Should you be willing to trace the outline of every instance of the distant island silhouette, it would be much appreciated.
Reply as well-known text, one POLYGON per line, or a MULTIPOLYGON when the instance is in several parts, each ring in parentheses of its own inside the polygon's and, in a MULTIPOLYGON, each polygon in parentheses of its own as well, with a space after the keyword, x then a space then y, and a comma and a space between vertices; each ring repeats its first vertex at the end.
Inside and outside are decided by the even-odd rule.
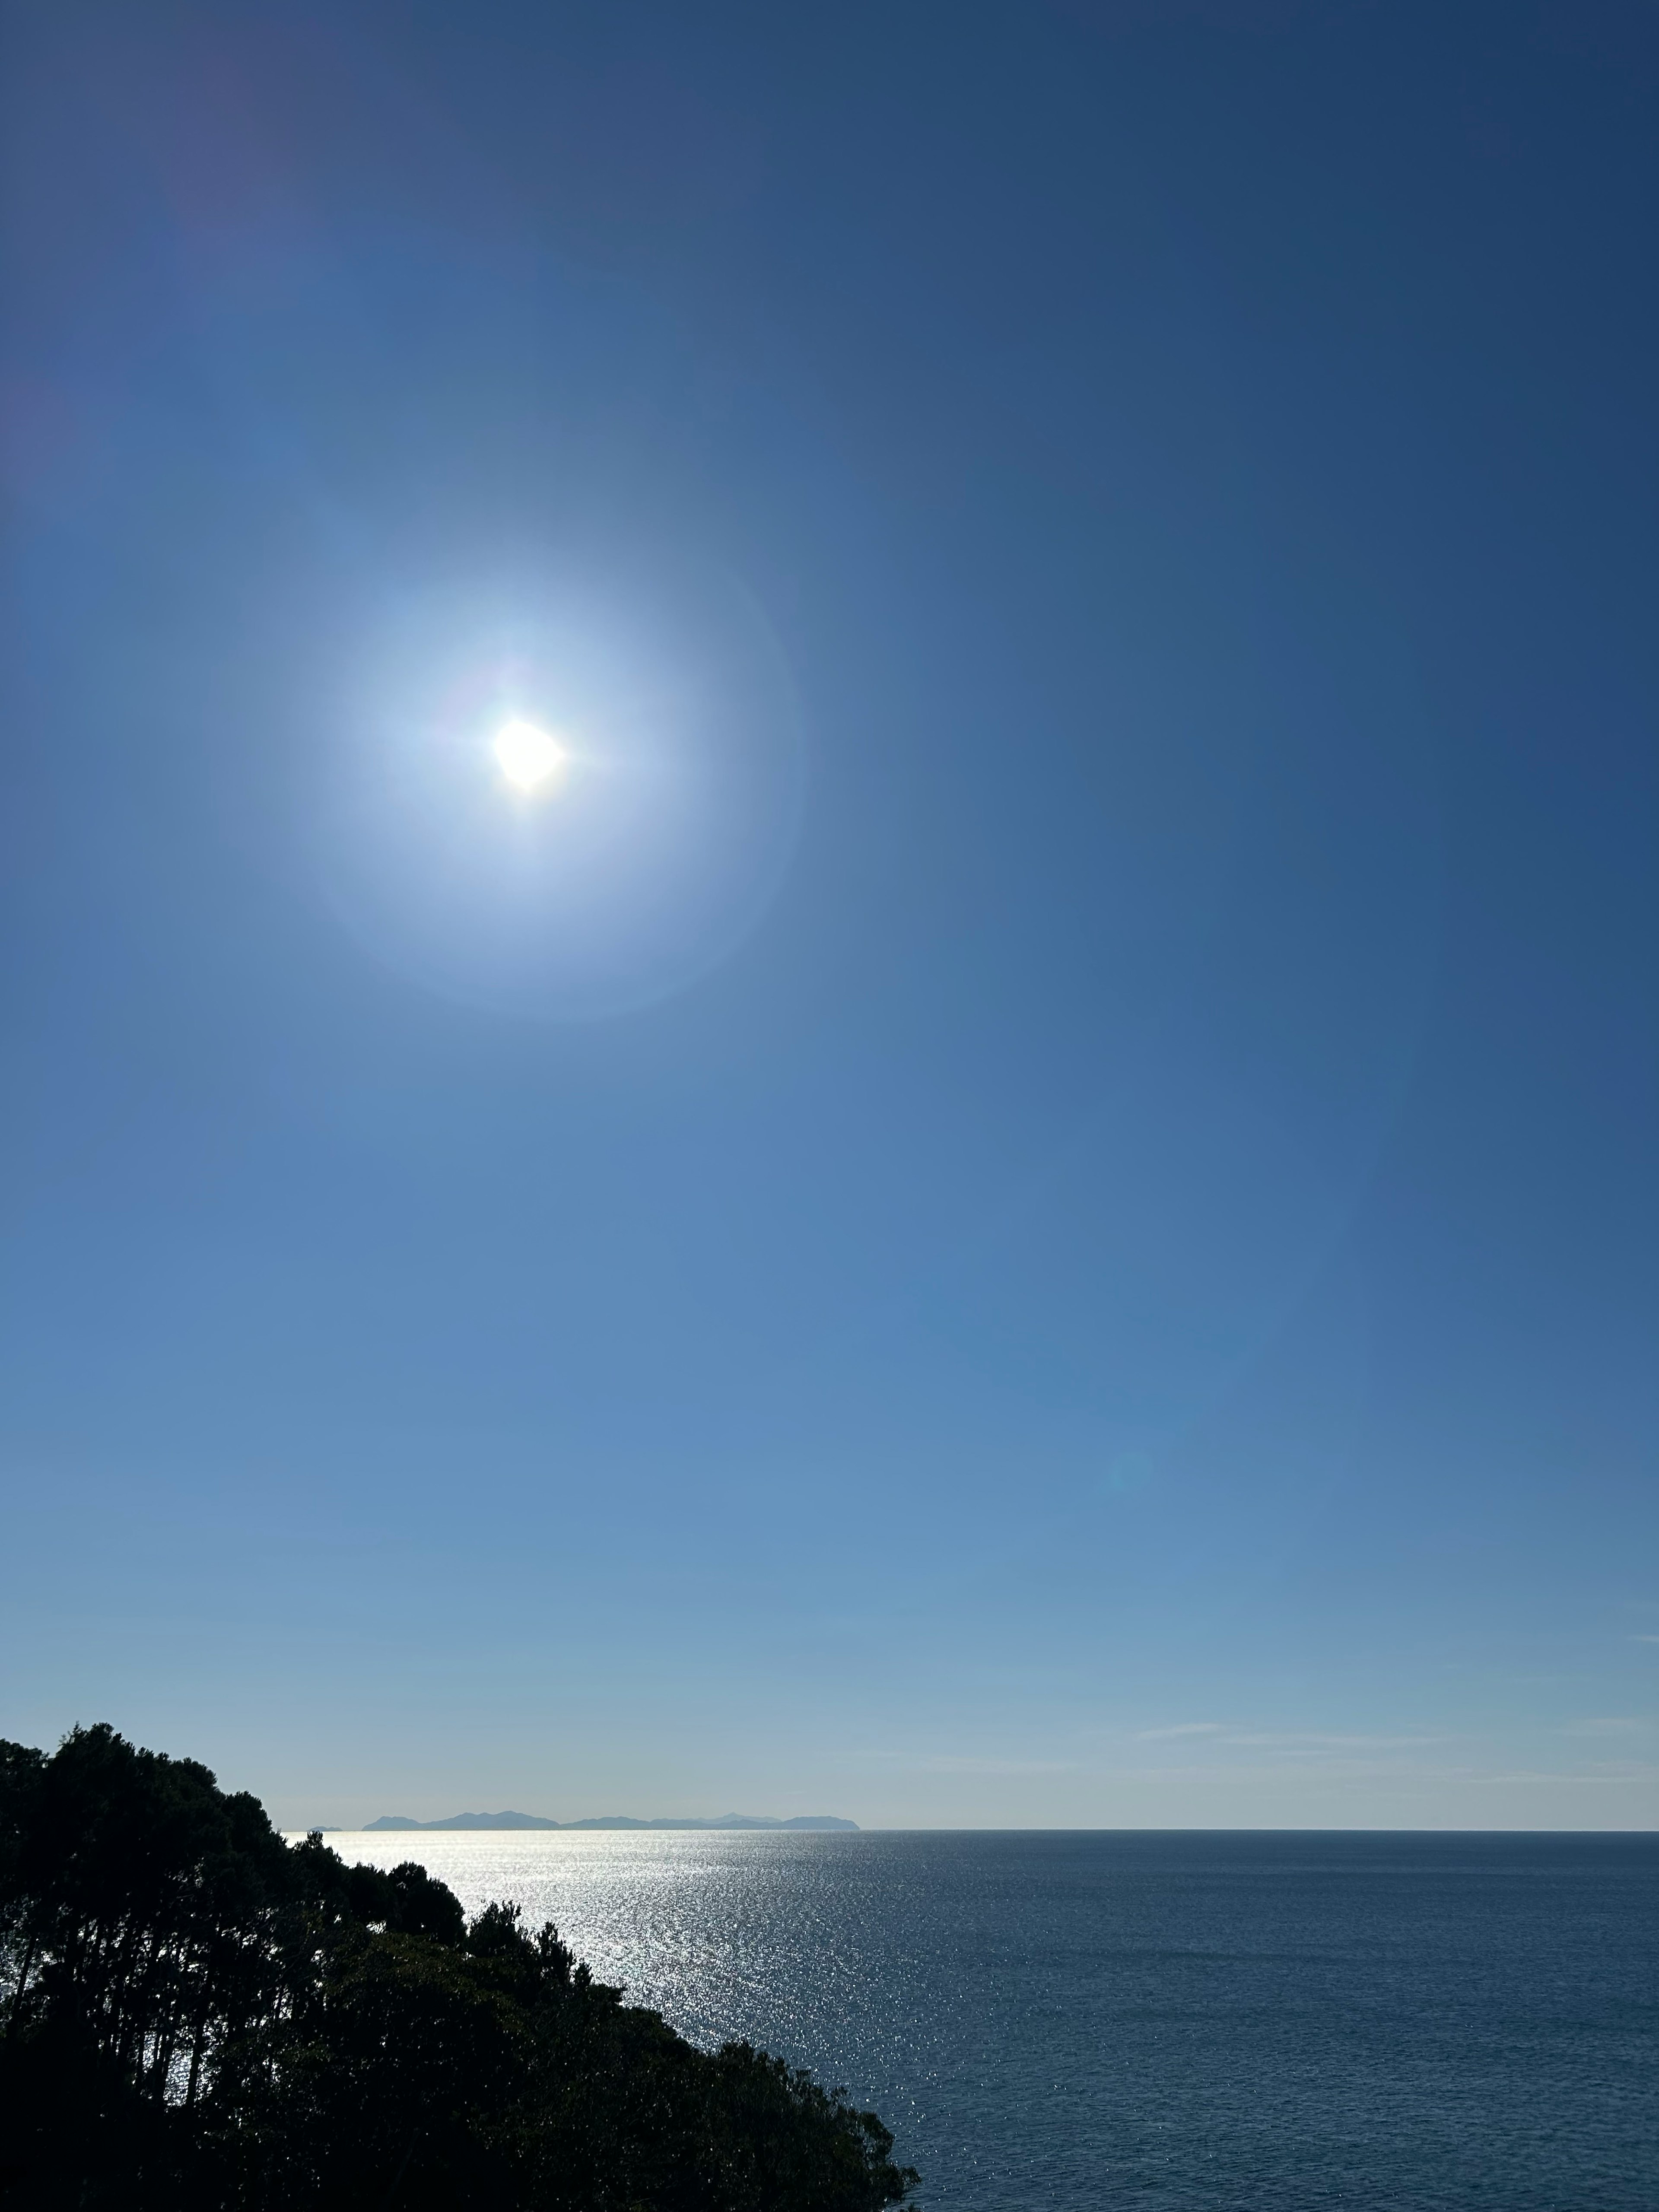
POLYGON ((831 1815, 800 1816, 787 1820, 732 1814, 713 1819, 665 1819, 640 1820, 627 1816, 608 1816, 564 1822, 512 1811, 491 1814, 465 1813, 441 1820, 420 1821, 404 1816, 383 1816, 366 1825, 363 1832, 501 1830, 623 1831, 691 1830, 715 1831, 858 1832, 857 1822, 831 1815))

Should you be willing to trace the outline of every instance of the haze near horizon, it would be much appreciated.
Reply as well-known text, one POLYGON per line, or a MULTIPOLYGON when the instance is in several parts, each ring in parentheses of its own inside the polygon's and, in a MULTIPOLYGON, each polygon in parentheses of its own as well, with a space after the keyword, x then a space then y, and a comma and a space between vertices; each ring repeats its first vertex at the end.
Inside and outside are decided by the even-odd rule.
POLYGON ((210 1763, 289 1827, 507 1804, 555 1817, 838 1814, 866 1826, 1650 1828, 1659 1815, 1655 788, 1659 21, 1634 5, 1096 2, 777 13, 743 5, 67 5, 8 10, 0 240, 9 309, 0 413, 9 514, 3 764, 7 1184, 0 1462, 12 1573, 0 1638, 0 1735, 47 1745, 80 1720, 210 1763))

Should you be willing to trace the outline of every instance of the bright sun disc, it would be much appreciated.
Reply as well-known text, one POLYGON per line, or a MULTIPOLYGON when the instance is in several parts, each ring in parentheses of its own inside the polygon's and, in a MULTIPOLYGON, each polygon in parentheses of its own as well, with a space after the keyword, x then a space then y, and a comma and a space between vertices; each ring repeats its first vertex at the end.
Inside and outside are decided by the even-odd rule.
POLYGON ((564 767, 568 757, 557 742, 544 732, 528 723, 516 720, 507 725, 495 738, 494 752, 506 777, 526 792, 542 784, 564 767))

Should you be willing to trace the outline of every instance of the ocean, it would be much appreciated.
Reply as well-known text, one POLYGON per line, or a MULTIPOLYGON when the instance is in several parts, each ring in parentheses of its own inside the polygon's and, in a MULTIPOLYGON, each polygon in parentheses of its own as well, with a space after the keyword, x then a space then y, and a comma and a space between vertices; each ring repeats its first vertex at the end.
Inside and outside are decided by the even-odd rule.
POLYGON ((1659 2192, 1659 1836, 1227 1832, 518 1833, 333 1835, 342 1854, 385 1866, 415 1857, 476 1907, 498 1897, 520 1900, 532 1923, 552 1918, 580 1958, 702 2044, 744 2037, 847 2088, 895 2130, 900 2157, 920 2166, 929 2212, 1305 2212, 1337 2205, 1399 2212, 1656 2212, 1659 2192))

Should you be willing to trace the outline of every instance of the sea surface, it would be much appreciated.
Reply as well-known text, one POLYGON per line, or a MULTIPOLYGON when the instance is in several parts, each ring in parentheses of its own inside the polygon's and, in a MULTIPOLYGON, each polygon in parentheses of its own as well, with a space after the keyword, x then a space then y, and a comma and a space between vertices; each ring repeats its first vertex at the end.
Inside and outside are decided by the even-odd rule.
POLYGON ((1659 2212, 1659 1836, 1030 1832, 1026 1832, 335 1834, 342 1854, 385 1866, 416 1857, 474 1907, 517 1899, 533 1923, 550 1917, 594 1971, 704 2045, 742 2036, 803 2065, 881 2114, 924 2178, 921 2203, 938 2212, 1133 2207, 1142 2212, 1299 2212, 1332 2206, 1494 2212, 1659 2212))

